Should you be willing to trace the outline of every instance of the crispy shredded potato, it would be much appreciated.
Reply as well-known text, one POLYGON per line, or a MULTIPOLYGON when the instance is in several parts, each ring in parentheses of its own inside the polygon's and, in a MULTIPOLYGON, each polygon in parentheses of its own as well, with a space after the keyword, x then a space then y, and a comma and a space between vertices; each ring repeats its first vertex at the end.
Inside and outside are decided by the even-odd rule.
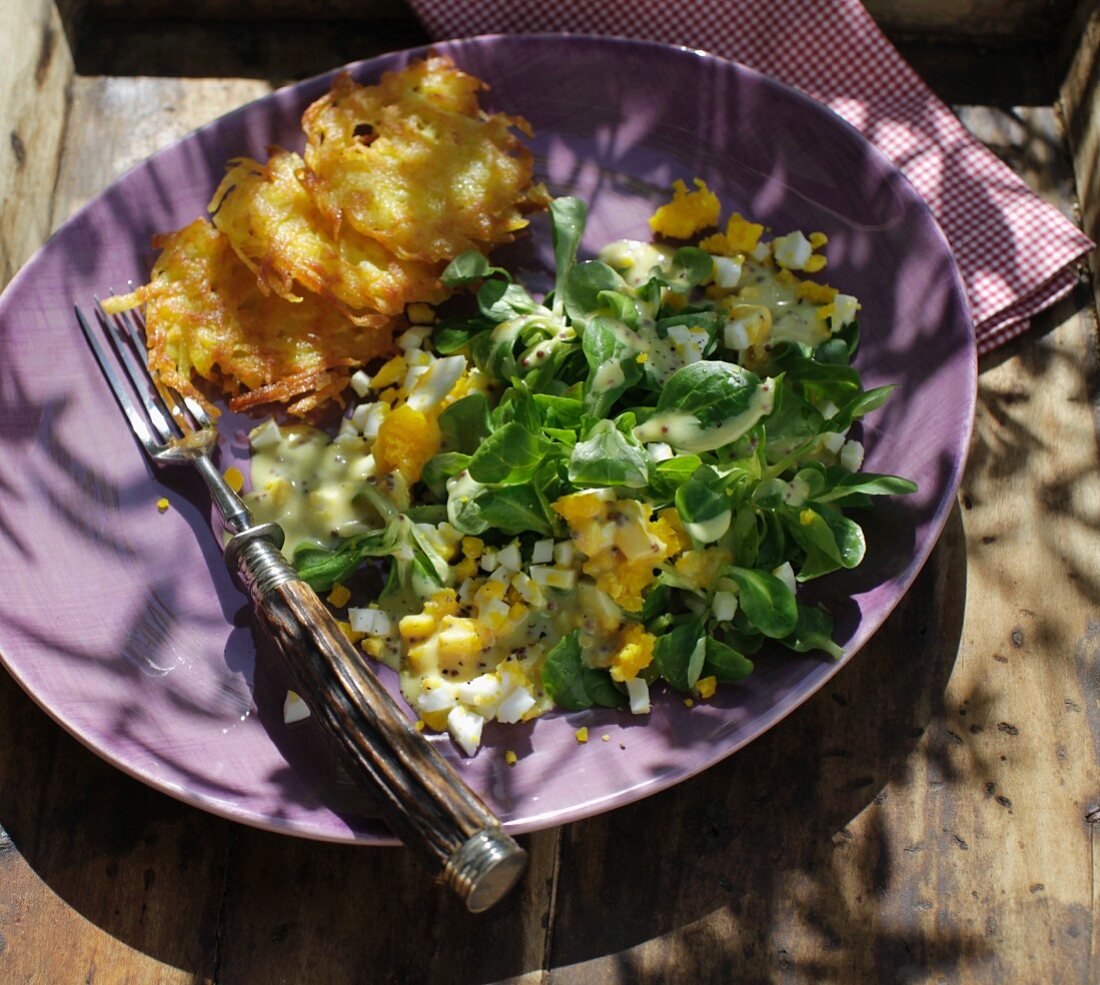
POLYGON ((225 234, 244 263, 255 272, 261 284, 291 302, 301 301, 304 289, 332 299, 356 324, 377 327, 388 322, 382 315, 399 315, 410 302, 439 303, 446 294, 439 280, 440 265, 399 259, 382 245, 345 224, 335 236, 300 181, 305 165, 297 154, 274 147, 266 166, 246 157, 230 162, 231 166, 209 205, 215 226, 225 234))
POLYGON ((391 350, 408 304, 440 302, 447 296, 439 277, 447 261, 466 249, 488 250, 528 224, 523 215, 550 202, 543 186, 533 186, 531 156, 511 130, 531 131, 523 119, 482 113, 477 101, 483 82, 458 70, 447 58, 430 57, 365 88, 344 75, 335 80, 331 93, 309 107, 301 121, 307 137, 306 159, 291 151, 272 147, 266 164, 244 157, 229 162, 228 171, 209 204, 214 226, 202 219, 153 241, 161 251, 148 284, 106 306, 116 311, 145 304, 150 368, 164 383, 213 407, 191 380, 196 375, 224 389, 234 410, 281 402, 292 415, 306 416, 342 393, 354 369, 391 350))
POLYGON ((478 91, 487 88, 481 81, 457 69, 449 59, 431 56, 399 72, 386 73, 377 86, 359 86, 346 74, 335 79, 331 92, 309 107, 301 120, 307 137, 305 182, 313 199, 337 229, 345 223, 378 241, 400 257, 431 261, 451 258, 466 249, 486 250, 512 240, 516 231, 528 225, 524 214, 547 205, 546 189, 532 185, 532 156, 512 131, 513 127, 530 136, 530 126, 522 118, 482 112, 478 104, 478 91))
POLYGON ((312 294, 295 303, 262 290, 255 275, 237 256, 227 238, 202 218, 177 232, 157 237, 153 243, 162 251, 154 266, 150 282, 128 295, 109 299, 103 306, 110 313, 144 305, 150 368, 163 383, 201 402, 211 412, 217 411, 192 381, 193 374, 215 383, 231 394, 230 409, 241 410, 268 403, 286 403, 291 414, 304 415, 339 395, 348 384, 351 370, 393 349, 390 331, 365 331, 348 320, 337 308, 312 294))

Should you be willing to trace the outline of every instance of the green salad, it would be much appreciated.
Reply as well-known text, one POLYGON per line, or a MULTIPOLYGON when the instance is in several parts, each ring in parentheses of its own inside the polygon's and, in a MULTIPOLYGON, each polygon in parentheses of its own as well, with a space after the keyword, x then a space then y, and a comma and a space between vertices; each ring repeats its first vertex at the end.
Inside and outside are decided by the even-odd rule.
POLYGON ((699 181, 694 192, 677 182, 674 198, 650 220, 661 240, 610 243, 595 259, 578 259, 587 208, 578 198, 557 198, 550 207, 556 273, 553 291, 541 300, 478 252, 463 253, 445 269, 444 284, 471 299, 469 312, 448 318, 420 305, 392 360, 352 381, 360 400, 335 436, 269 422, 253 431, 252 505, 259 519, 282 522, 295 567, 343 613, 345 632, 369 654, 399 670, 403 692, 425 727, 449 733, 472 756, 486 721, 520 722, 556 708, 620 707, 644 715, 655 687, 680 691, 692 703, 753 672, 752 657, 767 645, 840 657, 828 611, 799 601, 800 584, 862 562, 866 540, 856 517, 876 496, 913 492, 907 479, 861 471, 863 449, 849 429, 886 400, 892 387, 864 388, 852 363, 858 344, 857 300, 811 278, 825 267, 823 234, 794 232, 768 239, 763 228, 735 214, 719 232, 717 199, 699 181), (356 597, 356 571, 373 561, 383 566, 386 587, 375 598, 356 597))

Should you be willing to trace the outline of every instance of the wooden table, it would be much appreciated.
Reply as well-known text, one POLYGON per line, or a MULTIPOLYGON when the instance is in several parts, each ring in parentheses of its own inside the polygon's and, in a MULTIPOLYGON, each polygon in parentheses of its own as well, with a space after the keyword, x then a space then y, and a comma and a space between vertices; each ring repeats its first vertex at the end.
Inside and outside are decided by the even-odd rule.
MULTIPOLYGON (((0 671, 0 982, 58 983, 615 982, 1094 982, 1100 980, 1095 833, 1100 814, 1100 487, 1096 434, 1096 305, 1087 279, 1072 297, 1037 318, 1027 337, 983 361, 974 445, 958 505, 924 573, 880 634, 816 697, 751 746, 697 778, 628 808, 523 838, 532 862, 523 886, 495 911, 476 917, 430 885, 404 851, 315 844, 245 828, 183 805, 112 770, 58 727, 0 671)), ((77 22, 78 8, 36 0, 4 15, 16 43, 0 62, 1 153, 0 248, 3 283, 52 229, 126 167, 197 126, 285 80, 421 39, 414 21, 398 10, 385 22, 320 24, 307 36, 246 24, 77 22)), ((1074 168, 1061 123, 1068 118, 1081 177, 1088 180, 1096 134, 1094 73, 1079 59, 1060 93, 1047 56, 1030 43, 936 47, 910 38, 904 49, 971 127, 1043 194, 1072 215, 1074 168)), ((1095 236, 1097 199, 1082 202, 1095 236)), ((1087 52, 1100 34, 1095 10, 1087 52)))

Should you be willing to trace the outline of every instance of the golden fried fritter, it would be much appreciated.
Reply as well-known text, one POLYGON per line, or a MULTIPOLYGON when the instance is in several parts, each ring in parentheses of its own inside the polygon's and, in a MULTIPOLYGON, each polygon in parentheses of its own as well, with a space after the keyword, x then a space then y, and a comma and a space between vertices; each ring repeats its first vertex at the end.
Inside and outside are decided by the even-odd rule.
POLYGON ((545 206, 549 200, 543 186, 532 186, 532 156, 512 131, 513 127, 530 136, 530 127, 522 118, 482 112, 478 104, 478 93, 486 84, 456 68, 447 57, 428 57, 399 72, 385 73, 378 85, 363 87, 344 74, 336 79, 330 92, 307 109, 301 121, 307 137, 304 181, 314 202, 338 230, 344 223, 379 242, 401 258, 433 261, 449 259, 466 249, 486 250, 514 239, 514 233, 528 224, 523 214, 545 206))
POLYGON ((394 348, 390 330, 365 330, 355 325, 333 305, 312 293, 295 302, 262 290, 255 274, 237 256, 227 237, 201 218, 176 232, 155 238, 154 243, 162 252, 154 265, 150 282, 128 295, 110 299, 103 307, 110 312, 145 305, 150 370, 165 384, 215 410, 192 382, 192 373, 217 384, 232 396, 229 405, 234 411, 272 402, 287 403, 290 414, 304 415, 341 394, 353 369, 394 348))
POLYGON ((544 188, 532 185, 531 155, 511 131, 531 132, 523 119, 482 113, 477 102, 484 83, 458 70, 448 59, 433 57, 384 76, 379 86, 361 87, 345 75, 336 80, 330 93, 307 109, 302 121, 308 140, 305 161, 293 152, 273 147, 266 165, 246 157, 234 160, 210 203, 214 226, 202 220, 153 241, 161 251, 149 284, 108 304, 113 311, 145 304, 150 370, 168 385, 211 406, 192 382, 193 374, 213 382, 230 395, 233 410, 274 402, 287 403, 290 414, 304 415, 341 394, 355 368, 392 349, 394 331, 405 306, 414 301, 439 302, 447 294, 438 278, 446 262, 467 248, 486 251, 528 224, 523 215, 550 202, 544 188))
POLYGON ((446 296, 438 277, 443 265, 398 258, 378 242, 345 225, 333 236, 332 226, 317 209, 301 181, 305 165, 296 153, 273 147, 266 166, 248 158, 235 159, 209 205, 215 226, 228 237, 235 251, 264 286, 289 301, 301 301, 304 289, 334 300, 356 324, 378 327, 387 322, 378 315, 399 315, 408 303, 422 301, 436 304, 446 296))

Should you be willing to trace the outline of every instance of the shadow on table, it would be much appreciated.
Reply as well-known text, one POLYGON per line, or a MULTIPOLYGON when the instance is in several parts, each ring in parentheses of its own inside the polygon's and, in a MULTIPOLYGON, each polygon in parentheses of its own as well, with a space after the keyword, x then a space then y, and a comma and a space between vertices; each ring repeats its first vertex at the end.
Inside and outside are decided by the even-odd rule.
POLYGON ((808 703, 733 758, 658 796, 578 824, 523 839, 532 854, 531 872, 520 889, 496 910, 474 917, 434 886, 405 851, 317 844, 243 828, 181 805, 116 772, 52 725, 6 677, 0 685, 0 708, 13 728, 13 747, 32 751, 45 768, 20 772, 13 751, 0 775, 0 823, 46 889, 30 890, 52 899, 53 893, 103 931, 152 959, 220 983, 301 980, 321 968, 330 982, 494 982, 551 967, 556 980, 586 981, 585 964, 613 954, 619 981, 763 978, 784 967, 810 977, 885 980, 910 960, 927 969, 950 966, 985 949, 982 937, 943 921, 888 920, 895 894, 888 893, 899 853, 962 850, 953 831, 944 831, 944 845, 894 845, 879 814, 893 787, 914 770, 926 770, 932 783, 951 780, 942 700, 960 638, 967 575, 961 516, 956 509, 937 550, 903 603, 872 642, 808 703), (798 941, 773 936, 797 931, 798 941))

